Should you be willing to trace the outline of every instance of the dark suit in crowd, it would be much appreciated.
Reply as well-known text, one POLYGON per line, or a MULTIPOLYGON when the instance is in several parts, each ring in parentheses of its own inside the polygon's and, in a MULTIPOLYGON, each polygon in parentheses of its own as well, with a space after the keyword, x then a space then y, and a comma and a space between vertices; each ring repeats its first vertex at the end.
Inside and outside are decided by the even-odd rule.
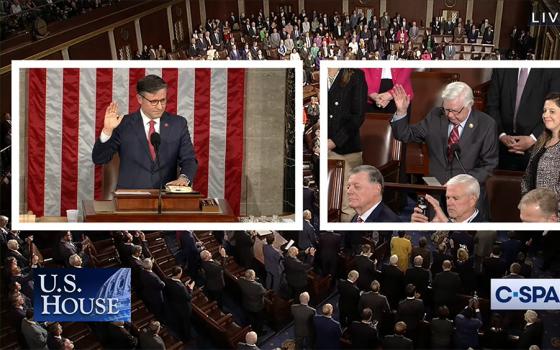
POLYGON ((340 338, 342 335, 342 331, 340 325, 340 323, 332 318, 321 315, 315 316, 313 321, 315 329, 315 334, 317 335, 315 341, 315 349, 340 349, 340 338))
POLYGON ((253 330, 258 333, 262 333, 264 302, 264 297, 266 290, 261 284, 255 281, 251 281, 242 277, 237 280, 242 294, 242 302, 243 308, 246 312, 253 330))
POLYGON ((338 304, 339 308, 340 315, 339 319, 342 327, 346 327, 350 325, 354 321, 359 319, 358 307, 358 303, 360 298, 360 291, 358 287, 353 283, 348 280, 339 280, 338 285, 338 291, 340 295, 338 304))
POLYGON ((169 324, 179 335, 184 340, 189 340, 191 337, 191 325, 192 303, 191 305, 192 295, 187 286, 186 287, 182 281, 169 278, 165 282, 165 303, 167 318, 169 320, 169 324))
POLYGON ((305 345, 307 348, 311 348, 314 342, 314 337, 315 333, 314 328, 313 319, 315 315, 315 309, 307 305, 299 304, 292 304, 291 307, 291 312, 294 319, 294 334, 297 348, 302 349, 305 345))

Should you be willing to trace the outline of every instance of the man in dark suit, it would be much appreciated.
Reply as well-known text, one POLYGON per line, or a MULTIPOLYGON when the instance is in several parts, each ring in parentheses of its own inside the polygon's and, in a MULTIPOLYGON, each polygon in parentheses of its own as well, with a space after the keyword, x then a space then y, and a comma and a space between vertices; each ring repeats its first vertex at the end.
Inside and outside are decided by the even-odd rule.
POLYGON ((499 168, 508 170, 525 171, 531 154, 530 149, 544 130, 544 125, 542 119, 542 110, 545 98, 549 93, 560 91, 560 69, 524 68, 509 68, 507 69, 493 69, 490 86, 488 90, 486 108, 487 113, 495 119, 500 143, 499 162, 499 168))
POLYGON ((361 295, 358 304, 358 310, 362 311, 367 308, 371 309, 373 312, 373 319, 377 322, 381 322, 384 313, 385 314, 390 313, 391 310, 388 302, 387 297, 379 293, 380 289, 380 284, 377 280, 373 280, 371 284, 371 291, 366 292, 361 295))
MULTIPOLYGON (((223 300, 223 290, 225 286, 224 275, 224 268, 221 263, 212 259, 211 253, 207 250, 203 250, 200 254, 202 262, 201 266, 204 272, 205 278, 205 290, 209 297, 217 301, 218 305, 222 308, 223 300)), ((219 249, 219 253, 223 262, 226 256, 225 250, 223 247, 219 249)))
POLYGON ((318 253, 319 265, 321 268, 321 273, 325 276, 330 274, 332 276, 336 276, 338 271, 338 254, 341 248, 342 236, 338 233, 332 232, 326 231, 328 232, 320 232, 319 234, 318 253))
POLYGON ((409 268, 405 273, 405 283, 414 285, 416 288, 416 290, 423 298, 425 295, 431 280, 430 271, 422 267, 423 263, 423 258, 419 255, 414 257, 413 263, 413 267, 409 268))
POLYGON ((165 350, 166 348, 165 344, 162 338, 158 334, 161 328, 160 322, 154 320, 149 323, 148 327, 144 329, 140 332, 139 339, 139 344, 141 349, 158 350, 165 350))
POLYGON ((309 306, 309 295, 306 291, 299 295, 299 304, 291 304, 291 313, 294 319, 294 335, 297 349, 311 348, 314 342, 314 335, 313 318, 315 315, 315 309, 309 306))
POLYGON ((160 183, 179 186, 186 186, 193 181, 198 165, 190 138, 186 119, 169 114, 165 110, 167 99, 167 85, 164 80, 155 75, 149 75, 138 81, 137 86, 137 100, 140 105, 139 111, 123 116, 118 114, 118 106, 116 102, 112 102, 107 108, 104 120, 103 131, 93 147, 92 156, 94 164, 104 164, 109 162, 115 153, 119 154, 120 162, 117 188, 134 189, 141 189, 160 188, 160 183), (157 152, 151 141, 155 133, 161 134, 161 143, 157 152), (180 167, 180 174, 177 178, 177 167, 180 167), (158 152, 159 164, 155 157, 158 152))
POLYGON ((311 222, 312 218, 312 214, 310 210, 303 210, 303 217, 304 220, 303 225, 303 230, 299 232, 298 237, 298 245, 299 249, 304 250, 308 248, 317 246, 317 236, 314 227, 311 222))
POLYGON ((531 310, 527 310, 524 315, 524 320, 527 322, 524 329, 522 333, 519 337, 518 348, 521 349, 528 349, 532 345, 536 345, 542 347, 543 338, 544 332, 544 328, 542 322, 538 319, 538 315, 535 311, 531 310))
POLYGON ((339 319, 342 327, 347 327, 354 321, 358 319, 359 315, 357 306, 360 298, 360 291, 356 284, 359 275, 357 271, 351 270, 348 274, 348 278, 345 280, 339 280, 338 284, 339 300, 339 312, 340 314, 339 319))
POLYGON ((425 312, 423 300, 416 298, 416 287, 412 284, 408 284, 406 287, 406 299, 399 302, 397 313, 397 319, 406 323, 407 327, 407 331, 406 336, 416 342, 417 336, 417 331, 420 323, 424 318, 425 312))
POLYGON ((459 163, 459 158, 467 173, 476 178, 483 185, 498 163, 498 144, 496 138, 496 122, 488 115, 473 109, 474 99, 472 89, 466 84, 462 82, 454 82, 447 85, 441 94, 443 102, 441 108, 435 108, 421 121, 413 126, 409 124, 407 110, 410 104, 410 99, 402 86, 396 85, 392 93, 397 109, 391 123, 393 134, 396 139, 408 143, 426 143, 428 147, 430 160, 429 164, 430 176, 436 177, 440 183, 445 183, 455 175, 464 173, 459 163))
POLYGON ((106 329, 105 348, 108 349, 122 350, 125 349, 135 349, 138 344, 138 338, 131 333, 131 325, 126 323, 122 321, 115 321, 106 324, 106 329))
MULTIPOLYGON (((426 200, 434 211, 434 216, 430 222, 454 222, 460 223, 483 222, 483 215, 477 207, 481 195, 479 182, 473 176, 466 174, 459 174, 448 180, 446 184, 446 195, 447 215, 444 211, 438 200, 428 194, 424 195, 426 200)), ((421 208, 417 206, 411 216, 411 222, 417 222, 426 223, 430 221, 421 208)), ((471 248, 472 246, 472 236, 471 238, 471 248)))
POLYGON ((316 336, 314 349, 335 349, 340 348, 340 338, 342 334, 340 323, 332 318, 333 310, 333 306, 327 302, 322 308, 323 315, 316 315, 313 320, 316 336))
POLYGON ((376 259, 375 261, 371 259, 372 255, 371 246, 368 244, 363 244, 361 248, 362 250, 360 254, 354 257, 353 263, 355 270, 359 273, 359 277, 357 283, 358 288, 363 291, 369 290, 371 283, 374 279, 380 279, 381 272, 376 269, 376 259))
POLYGON ((352 222, 399 222, 400 220, 396 214, 387 206, 382 201, 383 185, 384 181, 383 176, 378 169, 370 165, 360 165, 350 170, 347 185, 348 204, 350 208, 354 209, 356 213, 352 219, 352 222))
POLYGON ((312 268, 315 252, 315 248, 310 248, 305 251, 305 261, 303 261, 298 258, 299 250, 295 247, 291 246, 288 250, 285 260, 285 272, 287 283, 291 290, 292 295, 296 296, 306 290, 308 281, 308 271, 312 268))
POLYGON ((361 321, 353 321, 349 328, 350 330, 350 338, 352 345, 352 349, 375 349, 379 344, 378 332, 376 328, 377 322, 372 322, 372 310, 369 308, 365 308, 361 313, 361 321))
POLYGON ((485 258, 483 262, 483 270, 488 280, 495 278, 502 278, 506 274, 508 266, 507 266, 506 262, 502 257, 501 250, 500 246, 495 246, 492 251, 489 257, 485 258))
POLYGON ((387 296, 391 309, 396 310, 398 303, 401 299, 404 294, 404 275, 402 271, 398 268, 398 259, 397 255, 392 255, 389 260, 389 265, 385 265, 382 271, 382 290, 383 294, 387 296))
POLYGON ((452 265, 449 260, 445 260, 442 265, 443 271, 437 274, 432 282, 434 301, 434 306, 436 307, 446 305, 450 310, 454 310, 457 299, 457 294, 461 291, 462 285, 460 277, 456 272, 451 271, 452 265))
POLYGON ((413 350, 413 341, 403 335, 406 333, 407 326, 405 322, 400 321, 395 324, 394 328, 395 332, 393 335, 388 335, 384 337, 383 342, 383 349, 397 349, 401 350, 408 349, 413 350))
POLYGON ((255 280, 256 277, 254 269, 247 269, 244 276, 238 279, 238 284, 241 291, 243 308, 247 314, 249 323, 254 331, 258 334, 262 332, 263 323, 264 297, 266 290, 261 284, 255 280))
POLYGON ((17 260, 17 265, 21 267, 22 268, 28 267, 29 265, 29 261, 28 257, 24 256, 19 250, 20 248, 19 243, 15 240, 11 239, 7 241, 7 246, 6 244, 7 249, 4 258, 13 257, 17 260))
POLYGON ((191 303, 192 297, 192 292, 195 282, 190 280, 185 283, 181 282, 182 268, 178 266, 174 266, 171 271, 171 278, 166 279, 164 292, 165 298, 166 313, 169 320, 169 325, 173 327, 183 340, 189 340, 191 337, 191 319, 192 307, 191 303))
POLYGON ((237 350, 259 350, 259 347, 255 344, 257 344, 258 336, 256 332, 252 331, 249 331, 245 336, 245 343, 239 342, 237 348, 237 350))
POLYGON ((263 247, 264 266, 267 274, 266 281, 265 281, 267 289, 271 289, 277 292, 280 290, 280 287, 284 270, 284 262, 283 257, 281 252, 273 246, 275 239, 275 233, 266 236, 266 243, 263 247))
POLYGON ((254 256, 254 252, 253 249, 256 232, 254 231, 249 232, 245 231, 236 231, 234 234, 234 239, 236 243, 234 251, 235 251, 235 259, 242 267, 247 268, 251 268, 254 256))
POLYGON ((163 290, 166 284, 152 271, 153 263, 152 258, 147 258, 142 261, 143 268, 140 272, 140 277, 142 288, 142 298, 146 305, 149 311, 153 313, 156 317, 161 319, 163 316, 164 305, 163 290))

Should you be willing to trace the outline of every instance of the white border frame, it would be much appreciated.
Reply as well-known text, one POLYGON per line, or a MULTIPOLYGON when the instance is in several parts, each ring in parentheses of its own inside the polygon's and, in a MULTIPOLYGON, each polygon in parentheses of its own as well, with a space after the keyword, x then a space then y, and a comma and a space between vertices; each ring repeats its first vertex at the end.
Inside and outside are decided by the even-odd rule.
MULTIPOLYGON (((320 220, 321 230, 351 231, 392 230, 426 231, 441 230, 556 230, 560 229, 560 223, 518 223, 508 222, 470 223, 466 224, 462 223, 366 223, 359 224, 349 223, 328 222, 328 190, 326 185, 328 177, 328 153, 327 142, 328 136, 327 127, 320 127, 320 134, 321 141, 320 172, 322 186, 320 190, 320 220)), ((439 68, 463 69, 510 68, 560 68, 560 61, 491 61, 487 60, 479 61, 454 60, 446 61, 410 61, 406 60, 390 61, 347 61, 323 60, 320 67, 320 122, 322 126, 328 125, 328 113, 327 68, 412 68, 416 69, 439 68)))
POLYGON ((52 231, 75 230, 202 230, 302 230, 303 226, 302 208, 303 196, 303 95, 303 69, 301 61, 226 61, 173 60, 151 61, 96 61, 92 60, 76 61, 48 61, 14 60, 12 64, 12 112, 13 134, 18 136, 12 139, 12 212, 12 228, 16 230, 37 230, 52 231), (261 69, 266 68, 295 69, 295 205, 295 222, 256 223, 228 222, 215 222, 195 223, 183 222, 161 223, 148 222, 74 223, 53 223, 49 222, 23 223, 19 222, 20 188, 20 158, 19 122, 20 90, 20 70, 29 68, 230 68, 261 69))

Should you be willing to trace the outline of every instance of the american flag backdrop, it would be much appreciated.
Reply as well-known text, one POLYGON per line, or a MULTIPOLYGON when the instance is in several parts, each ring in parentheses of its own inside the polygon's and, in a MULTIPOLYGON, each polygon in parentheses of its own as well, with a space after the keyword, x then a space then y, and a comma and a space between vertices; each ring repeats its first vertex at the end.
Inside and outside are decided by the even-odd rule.
POLYGON ((101 131, 106 108, 112 100, 118 102, 120 114, 126 114, 138 110, 139 106, 136 97, 136 82, 145 75, 154 74, 161 76, 168 84, 166 111, 186 118, 199 165, 193 187, 205 196, 227 199, 235 213, 239 216, 243 157, 243 141, 245 69, 205 68, 188 69, 178 68, 34 68, 29 70, 28 109, 27 133, 28 137, 27 164, 28 175, 27 193, 28 209, 38 216, 64 216, 67 209, 75 209, 82 200, 101 199, 102 191, 103 168, 92 163, 91 154, 94 143, 101 131))

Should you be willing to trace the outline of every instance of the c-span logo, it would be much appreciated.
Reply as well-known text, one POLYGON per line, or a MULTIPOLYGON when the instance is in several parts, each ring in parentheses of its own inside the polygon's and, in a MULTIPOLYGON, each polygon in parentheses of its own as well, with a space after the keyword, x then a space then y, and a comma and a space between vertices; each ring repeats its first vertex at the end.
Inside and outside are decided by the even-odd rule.
POLYGON ((37 268, 34 273, 34 296, 33 301, 36 321, 84 322, 115 321, 130 321, 131 313, 131 274, 129 268, 109 269, 55 269, 37 268))
POLYGON ((556 279, 491 279, 491 309, 496 310, 525 310, 529 309, 538 310, 560 310, 560 280, 556 279))

